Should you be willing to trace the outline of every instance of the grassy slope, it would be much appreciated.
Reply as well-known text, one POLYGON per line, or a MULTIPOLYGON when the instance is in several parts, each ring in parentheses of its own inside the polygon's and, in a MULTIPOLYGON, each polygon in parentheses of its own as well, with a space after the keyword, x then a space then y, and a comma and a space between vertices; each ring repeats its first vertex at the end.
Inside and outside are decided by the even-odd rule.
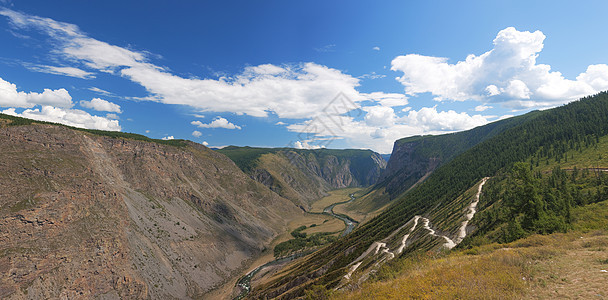
POLYGON ((347 188, 343 189, 335 190, 328 193, 331 194, 315 202, 311 207, 311 212, 323 212, 324 208, 334 203, 342 202, 347 201, 350 199, 349 195, 355 193, 360 192, 363 188, 347 188))
MULTIPOLYGON (((395 142, 395 150, 405 144, 415 144, 415 149, 411 154, 413 160, 420 161, 427 161, 431 158, 438 159, 441 165, 447 163, 456 156, 476 145, 508 129, 518 125, 536 116, 539 112, 535 111, 524 115, 502 120, 461 132, 439 135, 416 136, 400 139, 395 142)), ((350 215, 360 222, 368 220, 379 214, 390 206, 392 200, 403 197, 410 190, 425 180, 433 172, 421 173, 420 177, 414 176, 406 178, 406 182, 395 182, 399 180, 401 172, 408 172, 409 165, 405 164, 396 170, 390 170, 389 174, 353 202, 335 209, 350 215)), ((394 155, 394 159, 398 159, 398 155, 394 155)))
MULTIPOLYGON (((395 261, 381 269, 375 281, 367 282, 356 291, 335 293, 331 296, 340 299, 394 299, 413 298, 452 299, 457 298, 480 299, 529 298, 543 299, 552 297, 569 298, 586 298, 607 297, 608 275, 601 270, 608 270, 608 201, 601 202, 573 208, 571 230, 567 233, 557 233, 549 235, 535 235, 506 244, 483 244, 455 251, 448 254, 438 254, 434 252, 418 251, 409 254, 409 258, 395 261)), ((555 167, 567 170, 590 168, 608 168, 608 136, 604 136, 593 146, 579 150, 570 150, 565 153, 566 160, 553 158, 540 161, 537 166, 533 163, 532 172, 550 173, 555 167)), ((474 187, 458 198, 469 198, 474 187)), ((446 208, 442 207, 431 218, 442 218, 437 214, 446 208)), ((442 228, 446 225, 437 223, 438 227, 442 228)))
POLYGON ((453 252, 446 255, 423 252, 415 253, 415 259, 403 260, 392 266, 389 274, 386 268, 382 275, 386 280, 365 283, 356 291, 332 293, 331 298, 342 299, 501 299, 509 298, 516 299, 528 298, 543 299, 554 297, 563 298, 608 298, 608 275, 601 270, 608 270, 608 201, 598 203, 573 209, 574 230, 566 234, 560 233, 545 236, 535 235, 507 244, 490 244, 453 252))

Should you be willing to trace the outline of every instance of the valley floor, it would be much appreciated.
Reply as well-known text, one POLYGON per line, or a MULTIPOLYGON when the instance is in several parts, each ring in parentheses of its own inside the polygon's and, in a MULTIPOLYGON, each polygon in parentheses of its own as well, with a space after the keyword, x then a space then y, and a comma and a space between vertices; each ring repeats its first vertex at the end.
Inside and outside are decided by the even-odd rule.
MULTIPOLYGON (((236 286, 237 281, 243 276, 247 274, 259 266, 275 260, 273 249, 280 243, 294 238, 290 233, 297 228, 304 226, 308 227, 303 232, 310 235, 310 234, 326 232, 335 232, 337 237, 345 228, 344 221, 325 214, 321 214, 325 208, 335 203, 343 202, 349 199, 350 195, 363 189, 361 188, 346 188, 330 191, 330 195, 314 202, 311 206, 311 213, 304 213, 288 223, 287 231, 275 238, 262 255, 254 259, 248 266, 245 272, 220 288, 206 295, 210 299, 231 299, 237 295, 240 290, 236 286)), ((251 285, 254 286, 262 282, 266 282, 282 265, 277 265, 256 275, 251 285)))

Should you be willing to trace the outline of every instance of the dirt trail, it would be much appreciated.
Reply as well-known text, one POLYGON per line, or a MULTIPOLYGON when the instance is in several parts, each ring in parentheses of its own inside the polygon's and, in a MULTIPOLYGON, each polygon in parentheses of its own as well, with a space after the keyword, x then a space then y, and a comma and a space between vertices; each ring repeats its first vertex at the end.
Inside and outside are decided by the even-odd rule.
POLYGON ((466 236, 466 227, 477 211, 476 208, 480 198, 481 191, 483 186, 489 178, 490 177, 484 177, 478 188, 478 190, 475 196, 475 200, 470 204, 467 210, 469 211, 466 215, 466 220, 461 223, 461 227, 459 229, 458 235, 456 239, 456 244, 460 243, 466 236))
POLYGON ((446 241, 442 246, 448 249, 452 249, 461 242, 466 236, 466 228, 468 224, 477 212, 476 208, 478 204, 483 186, 490 177, 484 177, 478 187, 478 189, 474 199, 466 209, 465 220, 461 222, 461 225, 458 229, 457 237, 453 240, 448 236, 437 234, 436 230, 430 227, 430 221, 428 218, 420 216, 415 216, 403 225, 394 231, 382 241, 378 241, 371 244, 370 247, 357 258, 349 264, 350 267, 348 273, 343 277, 347 280, 350 280, 352 275, 358 268, 366 257, 380 253, 384 254, 375 265, 378 266, 385 261, 395 258, 395 254, 401 254, 406 246, 406 242, 410 235, 416 228, 421 219, 423 228, 428 231, 429 235, 436 237, 442 238, 446 241), (388 248, 387 243, 393 236, 404 229, 409 223, 413 223, 411 227, 403 237, 399 246, 394 252, 388 248))

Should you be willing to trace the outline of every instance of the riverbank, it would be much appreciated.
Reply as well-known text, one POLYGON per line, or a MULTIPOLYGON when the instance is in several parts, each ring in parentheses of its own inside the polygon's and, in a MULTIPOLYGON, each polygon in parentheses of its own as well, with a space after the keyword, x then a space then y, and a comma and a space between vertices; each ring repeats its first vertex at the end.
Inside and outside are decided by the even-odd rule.
MULTIPOLYGON (((311 212, 307 214, 313 218, 331 218, 343 222, 343 229, 340 236, 343 236, 351 232, 356 226, 359 223, 345 215, 338 215, 333 212, 333 208, 337 205, 349 203, 355 200, 354 194, 358 189, 349 188, 335 191, 329 196, 319 200, 322 204, 330 203, 319 212, 311 212), (344 202, 343 193, 348 192, 346 196, 350 198, 344 202), (332 201, 327 201, 328 197, 330 196, 332 201)), ((283 242, 278 238, 273 241, 272 246, 267 253, 256 261, 263 263, 253 264, 249 271, 235 282, 234 286, 240 290, 238 295, 233 298, 237 300, 242 299, 248 294, 251 288, 251 282, 256 275, 265 269, 274 266, 279 266, 294 260, 295 259, 309 254, 315 251, 310 251, 302 253, 297 253, 284 258, 268 260, 268 256, 272 254, 272 250, 278 243, 283 242)), ((311 227, 310 225, 315 224, 312 228, 317 232, 320 232, 321 228, 325 227, 324 232, 335 232, 334 230, 326 230, 330 228, 327 223, 332 221, 326 220, 320 225, 313 223, 298 225, 300 224, 310 222, 310 219, 303 219, 298 222, 291 222, 289 227, 294 229, 301 226, 311 227)), ((286 232, 279 237, 290 236, 290 232, 286 232)), ((284 240, 290 240, 288 238, 284 240)))

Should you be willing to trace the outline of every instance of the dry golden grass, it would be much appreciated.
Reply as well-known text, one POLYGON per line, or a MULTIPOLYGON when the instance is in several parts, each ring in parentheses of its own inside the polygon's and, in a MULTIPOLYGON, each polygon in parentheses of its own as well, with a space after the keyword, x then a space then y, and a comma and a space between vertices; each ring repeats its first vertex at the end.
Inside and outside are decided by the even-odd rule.
POLYGON ((316 201, 311 205, 311 212, 322 212, 328 206, 335 203, 342 202, 350 200, 350 196, 349 195, 361 190, 363 188, 347 188, 343 189, 335 190, 329 192, 330 195, 316 201))
POLYGON ((378 282, 365 285, 356 292, 347 294, 337 295, 336 299, 460 299, 464 298, 471 299, 501 299, 514 297, 522 292, 526 286, 525 281, 521 279, 525 274, 525 262, 521 254, 513 251, 501 251, 488 256, 453 256, 443 259, 429 259, 411 267, 406 274, 388 282, 378 282))
POLYGON ((601 272, 608 269, 608 234, 603 230, 581 236, 581 233, 557 234, 545 236, 534 236, 504 245, 492 244, 450 254, 444 258, 424 258, 414 263, 405 264, 396 279, 387 281, 366 283, 358 290, 351 292, 339 292, 334 294, 335 299, 546 299, 553 298, 576 299, 605 299, 608 295, 608 272, 601 272))
POLYGON ((316 223, 316 227, 310 227, 302 231, 305 233, 311 235, 309 234, 324 232, 337 232, 337 234, 341 233, 345 228, 345 226, 344 222, 338 219, 334 218, 330 218, 329 220, 323 223, 316 223))

